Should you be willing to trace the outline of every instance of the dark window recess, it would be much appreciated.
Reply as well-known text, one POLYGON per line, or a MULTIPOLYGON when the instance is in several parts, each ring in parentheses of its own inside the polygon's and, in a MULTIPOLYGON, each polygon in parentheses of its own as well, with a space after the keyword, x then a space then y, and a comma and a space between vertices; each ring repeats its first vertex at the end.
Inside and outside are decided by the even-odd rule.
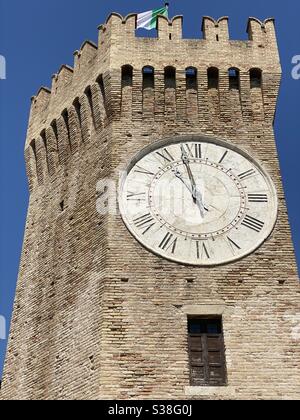
POLYGON ((65 208, 65 203, 66 202, 62 201, 61 200, 60 205, 61 212, 63 212, 65 208))
POLYGON ((261 88, 262 86, 262 71, 259 69, 251 69, 250 72, 250 77, 251 89, 256 88, 261 88))
POLYGON ((43 141, 44 146, 47 152, 47 141, 46 134, 46 130, 43 130, 40 135, 43 141))
POLYGON ((58 143, 58 131, 57 124, 56 120, 53 120, 51 124, 51 126, 53 130, 55 137, 58 143))
POLYGON ((197 85, 197 69, 192 67, 186 69, 186 86, 187 90, 197 90, 198 86, 197 85))
POLYGON ((86 96, 88 100, 91 111, 93 112, 93 100, 91 88, 90 86, 86 88, 85 93, 86 96))
POLYGON ((133 70, 132 66, 128 65, 126 65, 122 67, 122 88, 128 87, 132 87, 133 83, 133 70))
POLYGON ((106 100, 106 96, 104 83, 103 76, 101 75, 97 78, 97 82, 100 88, 101 93, 103 98, 104 104, 106 100))
POLYGON ((240 73, 238 69, 232 68, 230 69, 229 70, 229 88, 233 90, 239 90, 240 88, 240 73))
POLYGON ((36 145, 36 141, 34 140, 32 140, 30 144, 30 146, 33 152, 35 159, 37 158, 36 145))
POLYGON ((72 150, 72 146, 71 137, 69 121, 69 115, 67 109, 63 111, 62 115, 65 125, 67 132, 69 144, 71 150, 72 150))
POLYGON ((216 68, 212 67, 210 68, 209 68, 207 72, 208 82, 208 89, 218 89, 219 87, 219 70, 216 68))
POLYGON ((165 70, 165 88, 168 89, 168 88, 172 89, 176 89, 176 69, 172 67, 167 67, 165 70))
POLYGON ((143 89, 152 88, 153 90, 155 82, 154 77, 154 68, 149 66, 147 66, 143 68, 143 89))
POLYGON ((190 371, 190 380, 191 386, 226 386, 226 373, 225 350, 222 328, 222 322, 221 318, 190 318, 188 321, 188 336, 190 371))
POLYGON ((82 126, 81 109, 81 105, 79 99, 80 98, 76 98, 74 102, 73 103, 77 116, 80 126, 81 128, 82 126))

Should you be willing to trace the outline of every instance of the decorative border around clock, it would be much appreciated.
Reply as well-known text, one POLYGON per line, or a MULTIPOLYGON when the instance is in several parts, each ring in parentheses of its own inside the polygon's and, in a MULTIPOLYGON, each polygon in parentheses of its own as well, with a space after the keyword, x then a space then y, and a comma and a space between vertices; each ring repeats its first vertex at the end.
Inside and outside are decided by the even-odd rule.
POLYGON ((242 147, 234 145, 231 141, 222 139, 216 137, 199 134, 199 135, 191 134, 193 135, 181 135, 164 138, 146 146, 133 157, 127 165, 119 183, 118 202, 122 219, 129 233, 134 237, 136 241, 153 254, 159 257, 180 265, 199 267, 213 267, 224 266, 239 261, 252 254, 262 246, 271 236, 277 223, 278 217, 278 194, 274 182, 268 173, 264 168, 261 162, 253 157, 242 147), (157 252, 140 239, 130 227, 130 223, 126 216, 126 211, 124 210, 122 197, 124 184, 128 175, 132 169, 143 157, 152 152, 163 147, 167 144, 176 144, 184 142, 205 142, 215 144, 224 147, 242 155, 257 167, 265 177, 266 181, 268 182, 273 193, 274 201, 274 223, 270 225, 269 232, 261 242, 256 246, 250 249, 243 254, 221 263, 199 264, 183 261, 179 261, 174 258, 163 255, 157 252))

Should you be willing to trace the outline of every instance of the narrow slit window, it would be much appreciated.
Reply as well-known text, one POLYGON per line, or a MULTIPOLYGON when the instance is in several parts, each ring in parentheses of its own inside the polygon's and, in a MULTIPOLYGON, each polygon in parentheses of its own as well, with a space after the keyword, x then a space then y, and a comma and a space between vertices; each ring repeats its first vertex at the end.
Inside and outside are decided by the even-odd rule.
POLYGON ((228 73, 229 75, 229 88, 232 90, 239 90, 240 88, 240 73, 238 69, 232 68, 230 68, 228 73))
POLYGON ((219 87, 219 71, 217 68, 213 67, 212 67, 207 70, 208 83, 208 89, 218 89, 219 87))
POLYGON ((56 120, 53 120, 51 124, 51 127, 53 131, 56 141, 57 147, 58 149, 58 131, 57 124, 56 120))
POLYGON ((262 71, 259 69, 251 69, 250 72, 250 81, 251 89, 257 88, 261 88, 262 86, 262 71))
POLYGON ((165 70, 165 88, 168 89, 176 89, 176 69, 172 67, 167 67, 165 70))
POLYGON ((67 133, 70 146, 71 148, 71 136, 70 132, 69 117, 68 111, 67 109, 62 112, 62 116, 64 120, 66 129, 67 129, 67 133))
POLYGON ((34 140, 32 140, 30 144, 30 146, 33 152, 35 158, 35 160, 37 156, 36 149, 36 141, 34 140))
POLYGON ((193 67, 190 67, 186 69, 186 86, 187 90, 197 90, 198 86, 197 79, 197 69, 193 67))
POLYGON ((45 129, 43 130, 42 131, 40 135, 43 141, 44 146, 46 151, 47 151, 47 140, 46 135, 46 131, 45 129))
POLYGON ((85 94, 88 100, 89 104, 92 114, 93 114, 93 102, 91 88, 89 87, 87 87, 85 91, 85 94))
POLYGON ((77 116, 79 123, 80 127, 82 127, 82 123, 81 110, 81 105, 79 100, 77 97, 73 103, 77 116))
POLYGON ((188 320, 188 344, 189 352, 190 374, 190 382, 191 386, 224 386, 227 384, 226 371, 225 350, 222 326, 222 319, 220 318, 209 317, 203 318, 190 317, 188 320))
POLYGON ((155 82, 154 77, 154 68, 150 66, 147 66, 143 68, 143 89, 152 88, 153 90, 155 82))
POLYGON ((97 80, 97 82, 99 85, 100 89, 103 99, 104 105, 105 103, 106 97, 104 83, 103 77, 104 76, 100 75, 97 80))
POLYGON ((128 65, 126 65, 122 67, 122 89, 126 87, 132 87, 133 83, 133 70, 132 66, 128 65))

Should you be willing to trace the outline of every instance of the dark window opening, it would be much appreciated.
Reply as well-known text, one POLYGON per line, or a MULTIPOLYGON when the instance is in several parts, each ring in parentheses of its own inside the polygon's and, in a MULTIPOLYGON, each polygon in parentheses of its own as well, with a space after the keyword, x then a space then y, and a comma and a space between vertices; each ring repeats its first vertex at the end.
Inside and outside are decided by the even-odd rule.
POLYGON ((262 71, 259 69, 251 69, 250 72, 250 79, 251 89, 256 88, 261 88, 262 86, 262 71))
POLYGON ((154 68, 150 66, 147 66, 143 68, 143 89, 150 88, 154 88, 155 83, 154 76, 154 68))
POLYGON ((198 86, 197 79, 197 69, 192 67, 190 67, 186 69, 186 86, 187 90, 197 90, 198 86))
POLYGON ((219 35, 216 35, 216 40, 219 41, 219 35))
POLYGON ((172 40, 172 34, 169 34, 169 40, 172 40))
POLYGON ((208 82, 208 89, 218 89, 219 87, 219 70, 216 68, 212 67, 210 68, 209 68, 207 72, 208 82))
POLYGON ((58 132, 57 123, 55 119, 51 124, 51 126, 53 130, 54 134, 56 138, 57 141, 58 139, 58 132))
POLYGON ((71 138, 69 122, 69 115, 67 109, 62 112, 62 116, 64 120, 65 126, 67 130, 67 133, 70 146, 71 148, 71 138))
POLYGON ((176 89, 176 69, 172 67, 167 67, 165 70, 165 88, 168 89, 168 88, 172 89, 176 89))
POLYGON ((101 75, 97 78, 97 83, 99 84, 100 90, 103 98, 104 104, 105 102, 106 97, 105 90, 103 76, 101 75))
POLYGON ((106 94, 105 89, 104 80, 102 75, 101 75, 97 78, 96 82, 98 83, 102 97, 104 109, 105 111, 105 115, 106 117, 109 113, 109 111, 106 100, 106 94))
POLYGON ((198 318, 192 317, 188 319, 188 343, 189 351, 190 373, 190 378, 191 386, 226 386, 226 373, 225 350, 222 326, 222 318, 198 318))
POLYGON ((86 88, 85 93, 86 96, 88 100, 90 108, 92 112, 93 115, 93 101, 91 88, 90 86, 86 88))
POLYGON ((46 131, 45 129, 43 130, 42 131, 40 135, 43 141, 44 146, 46 151, 47 151, 47 140, 46 135, 46 131))
POLYGON ((80 127, 82 127, 82 123, 81 110, 81 105, 79 100, 77 97, 73 103, 77 116, 79 123, 80 127))
POLYGON ((240 73, 238 69, 232 68, 230 69, 229 70, 229 88, 232 90, 239 90, 240 88, 240 73))
POLYGON ((49 164, 48 147, 46 134, 46 130, 44 128, 40 134, 41 138, 43 142, 45 151, 46 153, 46 157, 48 172, 49 170, 49 164))
POLYGON ((37 155, 36 150, 36 144, 35 140, 32 140, 30 144, 30 146, 33 152, 35 159, 37 155))
POLYGON ((65 204, 64 200, 60 202, 60 206, 61 212, 63 212, 65 208, 65 204))
POLYGON ((128 65, 126 65, 122 67, 122 89, 126 87, 132 87, 133 83, 133 70, 132 66, 128 65))

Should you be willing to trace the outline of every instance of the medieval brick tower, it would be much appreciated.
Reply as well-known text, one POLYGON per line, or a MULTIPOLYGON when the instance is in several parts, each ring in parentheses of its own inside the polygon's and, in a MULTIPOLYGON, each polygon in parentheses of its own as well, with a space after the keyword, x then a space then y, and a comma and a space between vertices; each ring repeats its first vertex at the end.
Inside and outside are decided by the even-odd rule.
MULTIPOLYGON (((158 38, 136 38, 136 14, 123 18, 114 12, 100 29, 98 46, 87 40, 75 54, 74 69, 64 65, 53 78, 52 90, 42 88, 33 99, 25 151, 30 190, 30 202, 14 312, 1 393, 1 399, 227 399, 299 398, 300 394, 299 371, 300 361, 297 316, 299 312, 299 283, 273 131, 273 124, 281 74, 281 70, 273 20, 248 19, 248 41, 229 40, 228 19, 203 18, 203 39, 182 39, 182 17, 178 16, 169 21, 164 17, 158 18, 158 38), (140 151, 171 138, 161 157, 168 166, 180 142, 190 143, 191 169, 204 164, 228 174, 242 192, 241 205, 245 206, 234 222, 236 234, 243 232, 237 241, 230 229, 218 258, 225 263, 208 264, 219 238, 227 228, 209 237, 207 242, 185 238, 195 247, 195 264, 185 264, 179 251, 184 239, 162 231, 159 252, 152 252, 140 243, 127 229, 119 212, 99 212, 96 204, 102 202, 110 209, 114 194, 112 185, 119 182, 119 174, 140 151), (250 190, 258 166, 235 173, 229 162, 235 152, 242 163, 238 150, 244 150, 251 162, 257 162, 276 188, 265 193, 250 190), (233 258, 243 249, 245 237, 257 238, 270 222, 273 227, 263 240, 240 258, 233 258), (222 146, 226 150, 216 161, 200 154, 201 140, 208 151, 222 146), (232 261, 226 261, 223 253, 232 252, 232 261), (271 212, 261 210, 272 200, 271 212), (110 180, 109 188, 100 180, 110 180), (207 264, 196 264, 203 257, 207 264), (169 251, 171 258, 163 257, 169 251)), ((147 240, 154 225, 142 215, 134 220, 147 240)), ((171 163, 179 186, 185 166, 190 167, 185 154, 183 162, 171 163)), ((136 181, 152 174, 138 167, 136 181)), ((190 205, 202 205, 194 192, 190 205)), ((128 196, 140 203, 136 192, 128 196)))

